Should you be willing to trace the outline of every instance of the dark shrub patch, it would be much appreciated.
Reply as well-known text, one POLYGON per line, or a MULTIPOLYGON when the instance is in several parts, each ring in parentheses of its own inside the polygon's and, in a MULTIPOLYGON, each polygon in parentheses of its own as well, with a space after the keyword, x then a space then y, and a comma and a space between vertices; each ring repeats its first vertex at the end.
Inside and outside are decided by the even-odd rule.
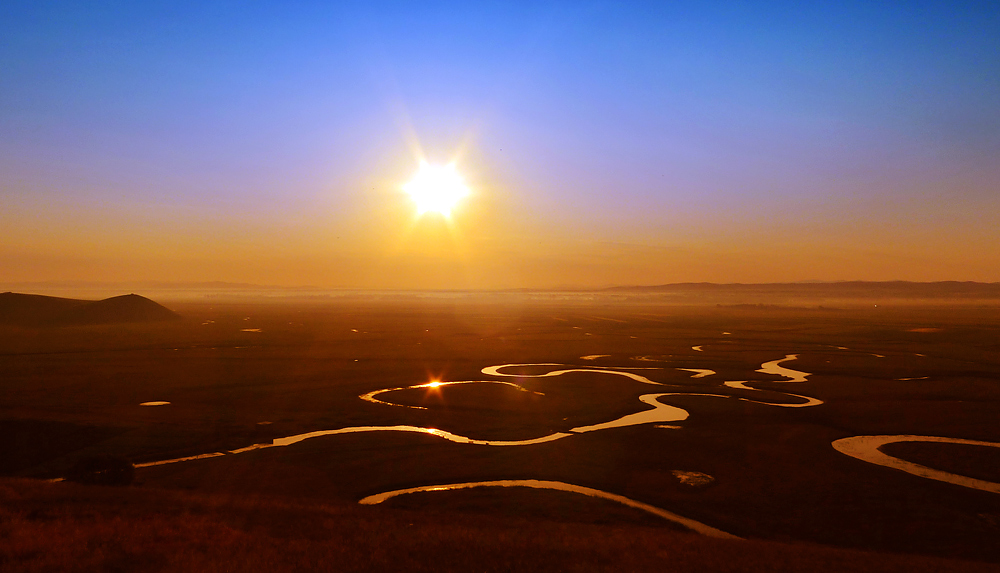
POLYGON ((129 485, 134 480, 134 468, 131 462, 121 456, 102 455, 82 458, 68 471, 67 480, 86 484, 121 486, 129 485))

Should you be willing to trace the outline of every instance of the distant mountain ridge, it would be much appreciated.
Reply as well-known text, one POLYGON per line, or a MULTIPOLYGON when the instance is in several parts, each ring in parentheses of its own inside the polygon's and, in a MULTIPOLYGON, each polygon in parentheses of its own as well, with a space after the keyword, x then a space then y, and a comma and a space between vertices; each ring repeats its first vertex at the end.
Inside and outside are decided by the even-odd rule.
POLYGON ((147 298, 134 294, 123 295, 95 301, 64 298, 40 295, 6 292, 0 294, 0 324, 27 326, 60 326, 140 323, 165 321, 181 319, 178 314, 147 298))
POLYGON ((749 283, 681 283, 646 286, 625 286, 611 287, 601 290, 608 293, 655 294, 747 294, 752 293, 794 296, 824 296, 848 298, 871 298, 932 299, 954 298, 961 299, 1000 299, 1000 283, 986 283, 966 281, 913 282, 901 281, 870 282, 866 281, 845 281, 841 282, 776 283, 753 284, 749 283))

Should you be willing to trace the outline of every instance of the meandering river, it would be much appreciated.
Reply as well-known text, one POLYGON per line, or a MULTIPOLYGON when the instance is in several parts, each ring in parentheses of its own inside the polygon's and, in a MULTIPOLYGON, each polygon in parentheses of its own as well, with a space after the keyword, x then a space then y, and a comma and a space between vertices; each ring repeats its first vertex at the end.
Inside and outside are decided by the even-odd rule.
MULTIPOLYGON (((579 434, 645 424, 656 424, 660 427, 677 428, 663 423, 684 421, 689 417, 689 412, 683 408, 663 403, 661 399, 672 396, 699 396, 736 399, 767 405, 786 407, 802 407, 822 404, 821 400, 805 396, 749 387, 746 381, 726 381, 723 386, 743 391, 768 392, 804 400, 794 404, 769 402, 726 394, 679 392, 664 392, 639 395, 638 401, 650 408, 601 423, 576 427, 563 432, 555 432, 535 438, 518 440, 483 440, 435 428, 406 425, 380 426, 358 426, 316 431, 277 438, 266 444, 256 444, 225 452, 214 452, 193 456, 136 464, 136 468, 142 468, 243 453, 269 448, 290 446, 312 438, 366 432, 403 432, 432 436, 461 444, 502 447, 529 446, 565 439, 579 434)), ((616 494, 563 482, 535 480, 501 480, 427 486, 396 490, 364 498, 361 503, 369 504, 378 503, 395 496, 423 491, 435 491, 481 487, 526 487, 566 491, 613 501, 657 515, 702 534, 717 537, 736 538, 730 534, 665 510, 616 494)), ((664 370, 659 368, 609 367, 584 367, 555 363, 489 365, 481 370, 484 375, 500 378, 549 378, 574 373, 593 373, 621 377, 647 385, 668 386, 632 370, 664 370), (523 372, 540 370, 544 371, 531 374, 523 372)), ((379 396, 396 391, 464 384, 500 384, 544 396, 508 380, 473 380, 469 381, 436 381, 404 387, 378 389, 361 395, 360 399, 381 405, 424 409, 428 407, 399 404, 379 396)), ((783 358, 762 364, 758 371, 787 378, 789 382, 804 382, 810 374, 780 366, 784 362, 796 359, 798 355, 790 354, 783 358)), ((714 370, 698 368, 677 368, 693 373, 692 378, 702 378, 716 374, 714 370)), ((603 358, 607 355, 590 355, 582 359, 603 358)))
MULTIPOLYGON (((335 435, 368 432, 406 432, 433 436, 457 443, 501 447, 534 445, 562 439, 578 434, 636 425, 683 421, 690 416, 687 410, 660 402, 660 398, 668 396, 700 396, 738 399, 759 404, 783 407, 801 407, 822 404, 821 400, 809 397, 748 387, 745 382, 730 381, 723 384, 736 389, 775 393, 802 399, 807 402, 795 404, 768 402, 723 394, 680 392, 669 392, 640 395, 638 401, 652 408, 593 425, 575 427, 565 432, 556 432, 535 438, 518 440, 483 440, 435 428, 406 425, 380 426, 357 426, 315 431, 273 439, 271 443, 254 444, 240 449, 136 464, 141 468, 291 445, 313 438, 335 435)), ((500 377, 545 378, 580 372, 597 373, 624 377, 645 384, 663 386, 663 384, 636 373, 610 367, 578 368, 558 363, 527 363, 490 366, 482 369, 483 374, 500 377), (549 371, 535 374, 511 373, 506 371, 513 368, 531 369, 549 367, 549 371)), ((429 409, 422 406, 410 406, 376 398, 382 394, 395 391, 463 384, 501 384, 527 392, 533 392, 516 383, 502 380, 482 380, 478 381, 437 381, 405 387, 379 389, 359 396, 363 400, 379 404, 420 409, 429 409)), ((778 363, 794 359, 798 355, 786 355, 785 358, 763 364, 760 371, 789 378, 791 382, 804 381, 811 374, 778 366, 778 363)), ((695 373, 696 378, 716 373, 707 369, 681 368, 695 373)), ((647 369, 661 370, 658 368, 627 368, 631 370, 647 369)))

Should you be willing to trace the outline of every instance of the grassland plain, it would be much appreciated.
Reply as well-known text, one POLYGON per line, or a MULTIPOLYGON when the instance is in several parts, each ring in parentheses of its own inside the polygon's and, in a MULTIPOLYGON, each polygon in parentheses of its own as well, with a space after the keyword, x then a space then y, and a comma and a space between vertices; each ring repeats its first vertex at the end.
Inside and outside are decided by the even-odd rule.
MULTIPOLYGON (((11 438, 2 445, 0 472, 8 476, 58 477, 82 456, 116 454, 138 463, 238 448, 304 432, 353 426, 415 425, 493 441, 527 439, 608 421, 646 408, 636 397, 659 388, 603 373, 580 372, 551 377, 511 377, 528 392, 497 385, 459 385, 391 392, 392 402, 426 409, 368 403, 358 396, 382 388, 403 388, 433 380, 485 380, 484 367, 513 363, 553 363, 583 368, 636 368, 670 392, 750 396, 749 391, 724 387, 723 381, 746 381, 759 390, 800 394, 824 400, 820 406, 794 409, 708 396, 672 396, 663 400, 691 414, 672 429, 648 424, 576 435, 550 443, 504 448, 451 443, 434 436, 380 432, 314 438, 289 446, 136 470, 137 485, 123 490, 7 481, 8 499, 21 499, 5 531, 8 564, 43 567, 45 546, 97 543, 84 524, 91 518, 109 538, 124 535, 129 517, 114 518, 116 504, 137 504, 134 523, 158 522, 115 559, 137 570, 157 561, 155 526, 177 531, 175 543, 232 530, 226 551, 193 550, 191 561, 173 566, 207 567, 235 557, 240 544, 259 546, 263 562, 295 564, 275 531, 233 529, 229 516, 248 503, 309 522, 309 506, 334 507, 340 521, 376 524, 416 563, 452 546, 476 546, 464 555, 522 569, 532 561, 511 562, 517 546, 537 555, 538 570, 561 559, 565 569, 612 567, 616 558, 628 568, 654 568, 655 563, 680 563, 658 549, 711 543, 638 511, 559 492, 486 489, 404 495, 376 508, 354 506, 365 495, 402 488, 454 482, 533 478, 562 481, 621 494, 750 539, 771 541, 724 552, 738 570, 752 570, 757 550, 762 563, 785 551, 824 561, 823 547, 781 545, 802 543, 1000 563, 1000 497, 864 463, 836 452, 830 442, 853 435, 910 433, 1000 442, 1000 309, 990 304, 887 304, 828 308, 676 306, 606 300, 533 300, 527 298, 497 302, 471 298, 343 299, 305 303, 169 303, 185 320, 155 325, 0 329, 0 428, 11 438), (789 385, 781 377, 757 372, 762 363, 797 354, 786 366, 811 373, 806 382, 789 385), (192 499, 202 516, 190 524, 152 499, 192 499), (674 470, 702 472, 715 479, 706 487, 689 487, 676 479, 674 470), (433 541, 418 549, 403 532, 416 518, 433 541), (490 548, 489 541, 512 528, 535 534, 490 548), (486 524, 464 538, 457 524, 486 524), (679 368, 710 369, 716 373, 699 378, 679 368), (609 537, 606 554, 590 536, 609 537), (649 557, 623 557, 644 547, 649 557)), ((993 448, 906 443, 884 451, 982 479, 1000 481, 993 448)), ((309 553, 364 568, 384 561, 353 561, 320 548, 326 532, 303 527, 297 542, 309 553)), ((929 558, 885 556, 870 563, 940 564, 929 558)), ((704 565, 726 571, 709 545, 699 545, 704 565)), ((377 551, 377 545, 349 541, 341 551, 377 551)), ((841 553, 844 559, 874 559, 867 553, 841 553)))

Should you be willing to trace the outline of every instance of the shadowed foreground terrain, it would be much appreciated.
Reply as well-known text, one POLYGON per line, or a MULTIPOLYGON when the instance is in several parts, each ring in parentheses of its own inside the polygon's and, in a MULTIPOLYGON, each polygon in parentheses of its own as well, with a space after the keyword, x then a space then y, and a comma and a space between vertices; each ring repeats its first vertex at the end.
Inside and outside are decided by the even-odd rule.
MULTIPOLYGON (((597 569, 760 570, 996 570, 1000 557, 1000 495, 914 475, 856 459, 833 449, 834 441, 868 435, 917 435, 1000 443, 1000 309, 992 303, 860 303, 833 308, 799 304, 669 305, 644 299, 552 295, 488 300, 469 297, 355 297, 312 302, 168 303, 185 319, 149 324, 0 328, 0 432, 0 474, 17 478, 65 477, 82 458, 111 455, 137 464, 133 486, 112 488, 11 479, 4 482, 2 552, 8 570, 63 568, 47 559, 122 570, 175 569, 309 569, 341 564, 343 568, 592 570, 597 569), (674 522, 608 501, 557 491, 494 488, 416 493, 392 498, 377 507, 356 504, 367 496, 407 488, 495 480, 550 480, 595 489, 668 511, 751 541, 718 540, 686 533, 674 522), (670 421, 610 424, 662 406, 670 421), (347 428, 364 431, 285 440, 289 436, 347 428), (455 437, 385 429, 400 426, 437 429, 455 437), (215 457, 159 465, 145 464, 203 454, 215 457)), ((997 447, 905 441, 882 448, 886 454, 992 483, 1000 481, 997 447)))
POLYGON ((473 571, 566 571, 635 570, 693 572, 701 571, 832 572, 848 571, 907 572, 995 571, 999 568, 986 564, 770 542, 715 540, 696 535, 633 525, 598 525, 510 517, 369 508, 344 503, 306 504, 296 501, 182 493, 142 488, 125 489, 0 479, 0 571, 219 571, 272 572, 318 570, 473 571))

